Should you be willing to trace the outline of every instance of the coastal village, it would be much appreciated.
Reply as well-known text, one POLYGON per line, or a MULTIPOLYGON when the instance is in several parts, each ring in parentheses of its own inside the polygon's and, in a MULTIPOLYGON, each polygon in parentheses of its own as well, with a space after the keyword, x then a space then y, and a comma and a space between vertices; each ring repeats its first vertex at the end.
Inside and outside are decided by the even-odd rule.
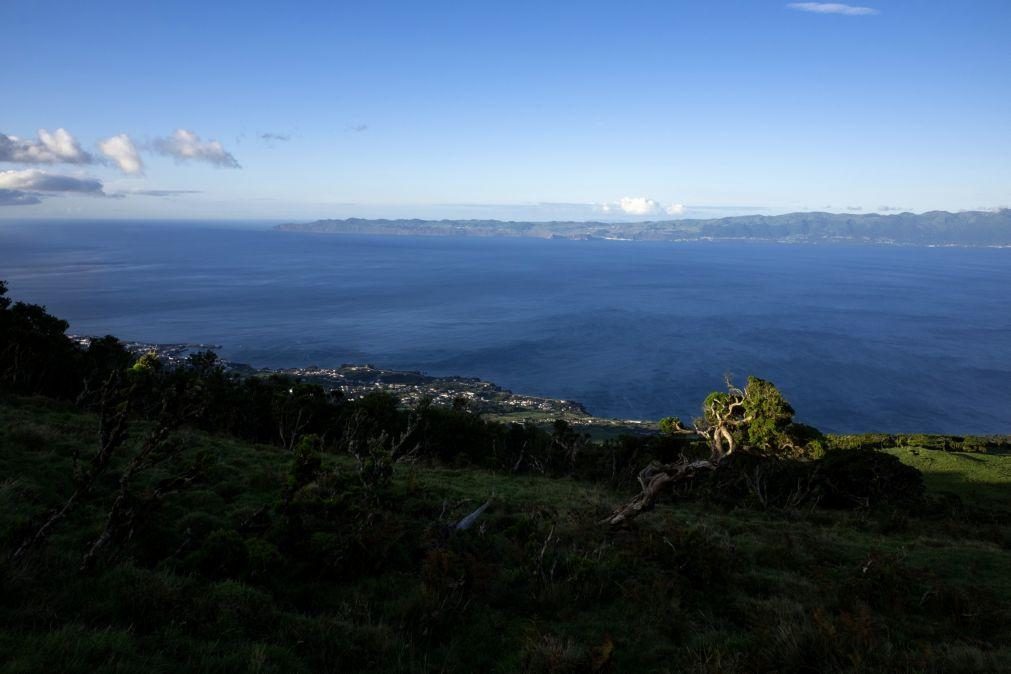
MULTIPOLYGON (((319 385, 328 391, 338 392, 348 400, 355 400, 377 391, 383 391, 396 396, 405 407, 414 407, 428 399, 433 405, 462 407, 488 418, 506 422, 548 424, 560 419, 588 431, 616 431, 636 433, 650 432, 656 427, 653 422, 595 417, 578 402, 544 397, 518 394, 478 378, 455 376, 431 376, 420 372, 382 369, 370 364, 343 364, 338 367, 312 366, 280 369, 258 368, 245 364, 222 360, 222 365, 229 371, 245 376, 286 375, 305 382, 319 385)), ((210 344, 162 344, 139 342, 124 342, 124 346, 138 357, 147 353, 155 353, 162 362, 171 367, 181 364, 192 354, 204 351, 220 351, 222 346, 210 344)), ((72 336, 74 340, 85 348, 90 342, 90 337, 72 336)))

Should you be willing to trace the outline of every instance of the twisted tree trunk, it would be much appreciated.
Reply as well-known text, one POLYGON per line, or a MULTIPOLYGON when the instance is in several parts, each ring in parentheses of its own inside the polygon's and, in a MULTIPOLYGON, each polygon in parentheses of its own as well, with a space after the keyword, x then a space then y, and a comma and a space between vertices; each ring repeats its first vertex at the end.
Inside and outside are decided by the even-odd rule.
POLYGON ((699 471, 714 470, 718 464, 718 460, 699 460, 691 461, 684 459, 676 463, 668 464, 652 463, 640 472, 638 478, 642 492, 630 501, 614 510, 602 523, 617 525, 635 518, 642 512, 651 510, 659 493, 669 485, 676 482, 688 480, 694 477, 699 471))

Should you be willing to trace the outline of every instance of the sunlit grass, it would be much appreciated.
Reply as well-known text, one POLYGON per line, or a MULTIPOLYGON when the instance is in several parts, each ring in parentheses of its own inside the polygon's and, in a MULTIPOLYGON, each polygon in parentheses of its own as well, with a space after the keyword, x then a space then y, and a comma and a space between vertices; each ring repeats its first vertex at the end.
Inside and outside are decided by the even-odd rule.
POLYGON ((884 450, 923 472, 927 488, 936 491, 952 492, 968 502, 978 503, 990 501, 1006 506, 1011 506, 1011 454, 993 454, 952 452, 911 447, 884 450))

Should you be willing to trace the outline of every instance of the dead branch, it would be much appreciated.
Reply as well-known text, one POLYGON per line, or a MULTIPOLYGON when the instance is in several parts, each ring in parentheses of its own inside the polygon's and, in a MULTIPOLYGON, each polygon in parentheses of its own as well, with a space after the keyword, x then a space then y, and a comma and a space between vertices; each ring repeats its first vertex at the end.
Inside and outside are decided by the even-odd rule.
POLYGON ((149 470, 179 455, 183 449, 182 445, 170 442, 171 435, 194 410, 184 406, 178 410, 165 399, 156 426, 145 438, 140 448, 121 473, 118 491, 106 518, 106 522, 102 532, 82 559, 81 570, 86 571, 93 567, 100 551, 112 542, 128 540, 132 537, 135 522, 143 509, 161 500, 166 496, 179 490, 194 480, 199 472, 197 468, 161 482, 147 499, 141 500, 133 494, 133 483, 137 475, 149 470))
POLYGON ((512 473, 516 473, 520 470, 526 454, 527 441, 524 441, 520 449, 519 455, 516 461, 511 470, 512 473))
POLYGON ((640 494, 627 503, 619 507, 600 523, 615 525, 634 519, 642 512, 652 509, 657 497, 662 490, 672 483, 691 479, 699 472, 705 470, 715 470, 719 460, 701 460, 691 461, 683 459, 677 463, 669 464, 652 463, 640 472, 638 478, 642 490, 640 494))
POLYGON ((454 529, 460 531, 469 529, 487 509, 491 504, 494 498, 494 491, 486 502, 475 510, 463 518, 455 525, 454 529))
POLYGON ((416 416, 412 416, 412 418, 407 429, 399 438, 393 446, 391 450, 391 461, 396 462, 402 459, 407 459, 414 455, 421 446, 420 442, 416 441, 416 435, 421 426, 420 421, 416 416))
POLYGON ((278 430, 282 445, 286 451, 292 452, 303 431, 309 423, 309 419, 303 420, 304 408, 299 408, 296 416, 289 428, 284 414, 282 412, 278 430))
POLYGON ((555 535, 555 527, 553 523, 545 539, 539 554, 535 568, 535 572, 540 578, 542 582, 546 585, 553 580, 557 566, 557 558, 553 559, 550 569, 545 569, 545 557, 550 547, 558 541, 555 535))
POLYGON ((112 459, 122 446, 127 438, 127 427, 131 404, 131 391, 127 391, 124 396, 119 387, 120 380, 119 373, 113 372, 103 385, 100 401, 99 418, 99 445, 83 475, 78 479, 76 488, 60 508, 53 512, 34 534, 21 544, 11 557, 16 560, 20 559, 31 549, 46 539, 56 524, 66 517, 79 501, 89 494, 95 484, 108 467, 112 459))

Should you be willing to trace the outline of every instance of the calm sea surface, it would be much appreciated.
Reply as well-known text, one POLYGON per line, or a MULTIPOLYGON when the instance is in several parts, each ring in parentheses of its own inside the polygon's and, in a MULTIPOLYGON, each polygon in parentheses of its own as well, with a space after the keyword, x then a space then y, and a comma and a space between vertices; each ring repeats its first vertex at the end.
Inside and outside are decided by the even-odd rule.
POLYGON ((131 341, 220 343, 223 357, 260 366, 334 365, 366 361, 384 367, 477 376, 520 392, 577 400, 599 415, 640 418, 677 414, 690 419, 707 392, 721 386, 724 373, 768 377, 783 389, 803 420, 835 432, 882 430, 957 433, 1011 433, 1011 250, 785 245, 737 243, 661 243, 307 235, 209 224, 0 223, 0 273, 16 298, 45 304, 80 334, 112 334, 131 341))

